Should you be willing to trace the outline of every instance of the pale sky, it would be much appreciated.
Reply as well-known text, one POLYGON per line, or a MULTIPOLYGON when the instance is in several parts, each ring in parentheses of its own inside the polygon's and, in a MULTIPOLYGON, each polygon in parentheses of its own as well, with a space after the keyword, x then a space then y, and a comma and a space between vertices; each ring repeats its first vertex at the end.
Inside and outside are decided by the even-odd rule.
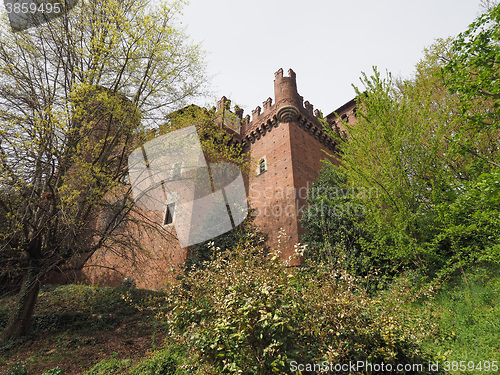
POLYGON ((211 87, 214 96, 199 104, 215 105, 215 101, 224 95, 243 108, 247 115, 269 97, 274 98, 273 86, 274 74, 280 67, 286 72, 290 67, 297 73, 298 93, 326 115, 354 97, 353 83, 359 86, 361 72, 371 73, 373 65, 383 72, 387 70, 397 76, 410 77, 414 71, 414 66, 423 56, 422 50, 436 39, 454 36, 463 31, 480 14, 479 0, 329 0, 310 0, 306 1, 288 0, 190 0, 181 19, 193 41, 200 42, 208 54, 208 73, 212 76, 211 87))

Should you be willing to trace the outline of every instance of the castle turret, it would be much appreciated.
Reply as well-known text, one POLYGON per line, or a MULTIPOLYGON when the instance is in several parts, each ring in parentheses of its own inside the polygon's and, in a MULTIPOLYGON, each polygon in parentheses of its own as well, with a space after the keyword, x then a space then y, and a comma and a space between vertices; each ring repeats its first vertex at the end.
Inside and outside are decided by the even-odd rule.
POLYGON ((283 69, 280 68, 275 74, 274 87, 277 110, 278 120, 282 122, 291 122, 297 120, 299 113, 299 109, 303 107, 303 98, 298 94, 296 80, 296 73, 291 69, 288 70, 289 77, 283 76, 283 69))

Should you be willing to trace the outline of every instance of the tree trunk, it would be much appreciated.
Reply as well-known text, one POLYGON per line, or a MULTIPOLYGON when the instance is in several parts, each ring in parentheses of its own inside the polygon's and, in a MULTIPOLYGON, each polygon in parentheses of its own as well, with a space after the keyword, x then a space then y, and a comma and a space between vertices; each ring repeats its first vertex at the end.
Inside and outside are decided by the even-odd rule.
POLYGON ((37 271, 35 267, 30 266, 28 271, 24 278, 15 308, 10 314, 8 322, 0 337, 0 341, 4 343, 10 339, 19 337, 25 335, 27 332, 37 299, 40 288, 40 284, 37 271))

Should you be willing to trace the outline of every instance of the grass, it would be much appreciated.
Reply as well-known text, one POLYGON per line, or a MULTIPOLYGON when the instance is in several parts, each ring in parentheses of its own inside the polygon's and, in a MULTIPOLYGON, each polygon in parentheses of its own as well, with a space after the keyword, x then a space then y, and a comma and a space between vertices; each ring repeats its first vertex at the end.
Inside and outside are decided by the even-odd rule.
MULTIPOLYGON (((500 266, 475 266, 449 279, 439 288, 412 302, 406 302, 400 308, 400 315, 407 323, 407 330, 421 331, 421 335, 414 335, 420 339, 419 344, 423 351, 431 355, 435 361, 439 361, 440 368, 450 369, 449 373, 456 374, 483 374, 487 372, 493 372, 491 366, 494 360, 500 369, 500 266), (485 371, 485 361, 489 361, 490 371, 485 371), (462 360, 462 370, 459 369, 462 360)), ((391 303, 390 298, 394 299, 394 293, 389 293, 383 297, 387 303, 391 303)), ((410 288, 402 288, 398 286, 400 293, 411 295, 410 288)), ((413 292, 418 289, 413 286, 413 292)))
MULTIPOLYGON (((437 356, 442 357, 443 361, 461 361, 477 363, 487 361, 497 361, 500 368, 500 277, 498 269, 476 268, 470 270, 463 276, 457 278, 443 287, 436 296, 432 307, 437 317, 439 332, 438 337, 423 344, 424 348, 437 356)), ((481 373, 485 370, 478 370, 470 373, 481 373)))
MULTIPOLYGON (((28 375, 37 374, 59 367, 65 371, 65 375, 80 374, 104 360, 129 361, 138 360, 154 349, 157 342, 162 342, 165 335, 152 313, 146 309, 139 311, 134 305, 145 307, 153 305, 163 294, 145 290, 126 290, 118 288, 99 288, 81 285, 66 285, 46 288, 40 292, 28 336, 21 340, 13 341, 0 348, 0 373, 5 373, 17 365, 20 372, 21 364, 28 370, 28 375)), ((0 298, 0 330, 6 324, 8 311, 14 304, 14 297, 0 298)))

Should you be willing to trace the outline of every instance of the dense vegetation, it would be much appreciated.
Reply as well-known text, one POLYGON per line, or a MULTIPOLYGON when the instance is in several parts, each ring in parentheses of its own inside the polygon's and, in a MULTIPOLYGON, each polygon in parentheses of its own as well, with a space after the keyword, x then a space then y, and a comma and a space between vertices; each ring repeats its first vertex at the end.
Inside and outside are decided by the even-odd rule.
MULTIPOLYGON (((294 269, 284 267, 272 253, 267 259, 254 256, 261 248, 249 245, 219 256, 202 271, 196 272, 185 279, 188 284, 169 293, 69 285, 42 289, 29 336, 3 347, 0 353, 0 370, 10 375, 33 374, 84 374, 88 375, 129 374, 215 374, 236 372, 249 373, 290 373, 289 361, 314 363, 319 360, 337 364, 352 360, 359 360, 374 363, 418 365, 439 362, 442 370, 446 361, 482 362, 498 360, 500 288, 499 269, 476 266, 466 272, 467 284, 463 278, 450 280, 441 286, 420 283, 418 275, 410 274, 401 277, 377 296, 369 296, 363 289, 364 278, 356 278, 343 271, 337 271, 328 266, 294 269)), ((8 310, 14 299, 4 298, 0 303, 0 324, 5 324, 8 310)), ((404 373, 423 373, 415 366, 404 373)), ((461 373, 483 373, 477 370, 461 373)))
POLYGON ((495 7, 454 40, 439 40, 425 52, 425 56, 417 66, 415 77, 407 80, 395 79, 389 74, 384 78, 375 68, 372 76, 363 75, 363 88, 356 88, 358 107, 356 123, 345 123, 350 139, 341 146, 343 161, 340 168, 326 162, 309 200, 310 207, 303 216, 303 223, 309 231, 306 239, 310 246, 310 259, 339 263, 343 268, 360 275, 382 270, 385 276, 395 276, 406 270, 415 270, 430 278, 449 275, 467 265, 478 263, 497 263, 500 258, 500 155, 499 150, 500 126, 498 121, 500 102, 499 86, 495 84, 500 54, 498 43, 500 7, 495 7))
MULTIPOLYGON (((15 363, 14 358, 47 335, 88 335, 76 345, 99 347, 89 336, 89 326, 118 335, 125 319, 132 338, 139 339, 132 327, 147 326, 143 336, 148 338, 149 352, 134 356, 125 351, 108 354, 91 363, 83 363, 79 369, 65 369, 64 360, 44 374, 221 374, 225 373, 254 374, 317 373, 333 367, 332 373, 388 373, 380 368, 381 363, 400 373, 497 373, 500 365, 500 157, 498 140, 500 135, 500 88, 498 81, 500 58, 500 5, 483 14, 463 33, 453 40, 439 40, 427 50, 412 79, 395 79, 389 74, 384 78, 375 68, 372 76, 364 75, 358 93, 357 124, 344 124, 350 137, 341 146, 343 162, 341 168, 326 162, 310 194, 309 207, 303 214, 303 222, 309 233, 296 251, 306 257, 304 267, 288 267, 279 261, 279 248, 265 249, 261 236, 249 220, 237 231, 200 246, 197 259, 191 261, 185 274, 163 293, 70 286, 42 292, 35 312, 34 327, 28 340, 5 345, 1 365, 11 375, 26 374, 28 370, 49 368, 35 355, 15 363), (359 362, 363 367, 338 369, 334 366, 359 362), (161 333, 163 341, 155 339, 161 333)), ((9 300, 4 298, 0 307, 1 322, 5 325, 9 300)))

